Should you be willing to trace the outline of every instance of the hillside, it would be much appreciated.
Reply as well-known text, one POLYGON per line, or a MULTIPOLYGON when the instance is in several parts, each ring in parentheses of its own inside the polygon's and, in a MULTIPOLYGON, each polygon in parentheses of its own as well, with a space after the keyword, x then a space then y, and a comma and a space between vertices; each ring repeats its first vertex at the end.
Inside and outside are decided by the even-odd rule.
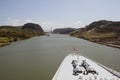
POLYGON ((52 32, 54 33, 65 34, 67 34, 71 32, 75 31, 75 29, 73 28, 58 28, 60 29, 56 29, 52 32))
POLYGON ((10 44, 10 43, 15 41, 27 39, 35 36, 39 36, 44 34, 44 32, 42 28, 40 28, 42 27, 37 24, 31 23, 26 23, 28 24, 24 24, 23 26, 0 26, 0 46, 2 46, 10 44))
POLYGON ((94 42, 106 45, 115 47, 120 48, 120 22, 111 21, 101 20, 102 21, 97 21, 90 24, 84 28, 82 28, 78 30, 71 33, 70 34, 71 36, 75 36, 76 37, 81 38, 94 42))
POLYGON ((31 23, 27 23, 23 25, 22 30, 28 29, 26 30, 30 29, 28 30, 33 30, 40 33, 44 33, 44 32, 40 25, 38 24, 31 23))

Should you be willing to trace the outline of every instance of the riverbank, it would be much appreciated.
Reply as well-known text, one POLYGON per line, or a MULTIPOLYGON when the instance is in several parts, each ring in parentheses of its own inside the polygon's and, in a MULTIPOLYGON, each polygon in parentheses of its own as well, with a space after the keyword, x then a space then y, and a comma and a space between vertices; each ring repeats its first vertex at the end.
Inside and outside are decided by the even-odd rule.
MULTIPOLYGON (((24 40, 34 37, 36 37, 36 36, 32 36, 27 38, 15 37, 8 37, 10 38, 6 37, 0 37, 0 47, 6 46, 11 44, 13 42, 24 40)), ((42 36, 46 34, 44 33, 45 34, 38 35, 38 36, 42 36)))
POLYGON ((27 39, 37 36, 40 36, 45 34, 43 30, 40 25, 32 23, 28 23, 26 24, 22 25, 24 26, 0 26, 0 47, 8 45, 13 42, 27 39))
POLYGON ((9 45, 13 42, 19 41, 24 39, 20 38, 21 37, 0 37, 0 47, 2 47, 8 45, 9 45))
POLYGON ((109 43, 99 42, 95 42, 97 43, 108 46, 116 48, 119 48, 120 50, 120 45, 117 45, 109 43))
POLYGON ((95 43, 108 46, 110 47, 119 48, 120 50, 120 44, 119 40, 115 39, 117 40, 113 40, 107 41, 103 39, 103 40, 98 39, 94 39, 82 38, 81 36, 81 38, 95 43))
MULTIPOLYGON (((120 44, 119 40, 115 39, 117 40, 107 41, 103 39, 104 40, 96 39, 92 39, 81 37, 77 37, 78 38, 79 38, 90 41, 91 42, 97 43, 98 44, 105 45, 111 47, 117 48, 120 49, 120 44)), ((74 37, 76 37, 74 34, 74 36, 72 35, 74 37)))
POLYGON ((101 20, 102 21, 97 21, 90 24, 84 28, 81 28, 75 31, 70 33, 70 35, 75 37, 82 38, 86 40, 88 40, 92 42, 98 43, 104 45, 113 47, 118 48, 120 49, 120 22, 115 22, 111 21, 101 20))
POLYGON ((0 43, 0 47, 1 47, 11 44, 9 42, 7 43, 0 43))

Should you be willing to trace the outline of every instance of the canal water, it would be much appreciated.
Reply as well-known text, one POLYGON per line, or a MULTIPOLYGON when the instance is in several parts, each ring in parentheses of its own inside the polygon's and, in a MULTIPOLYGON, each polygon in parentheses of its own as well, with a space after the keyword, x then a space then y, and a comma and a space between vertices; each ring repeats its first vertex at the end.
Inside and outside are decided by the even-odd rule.
POLYGON ((66 35, 54 34, 50 34, 50 36, 44 36, 36 37, 29 39, 12 43, 11 45, 5 46, 0 48, 0 80, 51 80, 59 66, 62 61, 66 55, 73 52, 73 48, 75 48, 77 49, 77 53, 84 56, 89 58, 104 65, 113 69, 120 72, 120 49, 109 47, 102 45, 94 43, 81 39, 76 38, 66 35))

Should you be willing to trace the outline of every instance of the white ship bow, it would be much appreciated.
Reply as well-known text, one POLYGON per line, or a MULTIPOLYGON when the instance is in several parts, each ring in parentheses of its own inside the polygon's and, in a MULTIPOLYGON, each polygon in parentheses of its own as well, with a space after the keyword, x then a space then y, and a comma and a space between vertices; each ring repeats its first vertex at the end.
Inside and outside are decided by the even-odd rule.
POLYGON ((120 78, 114 75, 107 70, 102 67, 96 63, 84 57, 79 55, 80 54, 73 53, 71 54, 70 54, 67 56, 65 58, 58 69, 54 76, 52 80, 120 80, 120 78), (74 64, 75 62, 75 66, 74 64))

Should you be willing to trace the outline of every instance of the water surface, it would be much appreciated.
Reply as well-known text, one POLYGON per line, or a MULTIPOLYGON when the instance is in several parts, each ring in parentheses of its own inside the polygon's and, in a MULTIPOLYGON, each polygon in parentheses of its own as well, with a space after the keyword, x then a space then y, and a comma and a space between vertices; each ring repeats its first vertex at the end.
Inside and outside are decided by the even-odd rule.
POLYGON ((13 44, 3 47, 0 48, 0 80, 51 80, 59 66, 62 61, 66 55, 72 52, 73 48, 76 48, 78 53, 93 60, 103 64, 109 67, 118 71, 120 70, 120 49, 109 47, 102 45, 90 42, 85 40, 72 37, 71 37, 67 35, 52 34, 51 33, 49 37, 46 36, 36 37, 30 39, 12 43, 13 44))

